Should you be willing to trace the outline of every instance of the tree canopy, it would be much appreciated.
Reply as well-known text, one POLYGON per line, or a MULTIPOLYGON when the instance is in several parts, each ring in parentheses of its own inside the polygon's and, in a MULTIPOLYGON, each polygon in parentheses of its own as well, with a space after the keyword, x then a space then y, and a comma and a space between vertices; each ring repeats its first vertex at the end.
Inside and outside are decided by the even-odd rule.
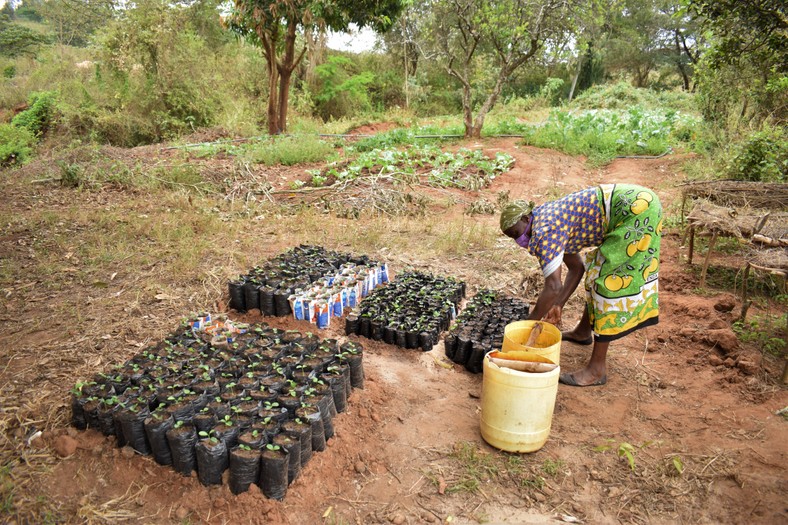
POLYGON ((286 131, 289 94, 292 74, 308 50, 305 44, 296 52, 297 35, 314 29, 323 30, 346 31, 352 23, 359 27, 371 27, 379 32, 389 28, 402 8, 401 0, 363 0, 359 1, 293 0, 273 2, 262 0, 234 0, 234 9, 226 20, 227 25, 240 35, 262 48, 267 63, 268 83, 268 127, 270 134, 286 131))
POLYGON ((466 136, 479 136, 486 115, 497 101, 504 86, 518 69, 534 57, 548 41, 558 37, 568 30, 574 19, 571 2, 560 0, 544 0, 537 2, 522 0, 509 0, 492 3, 481 0, 435 0, 430 3, 431 9, 429 40, 427 44, 441 60, 448 73, 461 84, 464 121, 466 136), (486 94, 474 118, 473 114, 475 89, 486 94), (482 64, 486 71, 481 77, 478 70, 482 64))
POLYGON ((2 14, 0 17, 0 55, 14 57, 22 55, 33 55, 40 45, 48 41, 47 37, 29 28, 12 21, 8 15, 2 14))

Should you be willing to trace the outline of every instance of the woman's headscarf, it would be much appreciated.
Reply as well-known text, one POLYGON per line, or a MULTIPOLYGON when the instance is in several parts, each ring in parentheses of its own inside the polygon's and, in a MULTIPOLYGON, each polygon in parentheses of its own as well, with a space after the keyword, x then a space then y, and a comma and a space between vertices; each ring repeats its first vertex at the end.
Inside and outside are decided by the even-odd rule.
POLYGON ((535 205, 534 201, 515 200, 504 207, 501 213, 500 220, 500 225, 501 231, 506 231, 515 225, 522 217, 531 213, 535 205))

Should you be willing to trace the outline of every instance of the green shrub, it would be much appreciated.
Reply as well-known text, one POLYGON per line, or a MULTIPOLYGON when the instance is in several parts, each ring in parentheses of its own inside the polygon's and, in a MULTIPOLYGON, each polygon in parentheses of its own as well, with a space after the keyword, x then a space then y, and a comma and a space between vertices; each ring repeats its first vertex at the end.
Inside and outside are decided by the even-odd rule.
POLYGON ((554 106, 559 104, 563 95, 564 85, 565 83, 563 79, 559 78, 552 78, 547 78, 547 79, 544 85, 540 88, 538 97, 544 100, 547 105, 554 106))
POLYGON ((551 113, 544 125, 526 128, 524 143, 540 147, 553 148, 575 155, 586 155, 593 164, 605 163, 617 156, 630 155, 656 155, 664 153, 672 144, 679 142, 679 138, 674 134, 674 130, 680 130, 680 137, 687 137, 691 135, 686 128, 697 125, 696 118, 670 110, 665 111, 649 110, 636 106, 626 111, 602 110, 591 110, 579 112, 556 110, 551 113))
POLYGON ((316 66, 315 73, 319 79, 319 87, 313 96, 316 112, 325 120, 335 119, 353 115, 359 112, 368 111, 371 107, 368 95, 368 87, 375 79, 375 75, 369 71, 365 71, 355 74, 356 66, 351 59, 343 56, 329 56, 325 63, 316 66))
POLYGON ((37 92, 30 95, 28 102, 29 108, 16 115, 12 120, 12 124, 18 127, 24 127, 36 137, 40 137, 48 129, 52 122, 55 107, 56 95, 54 92, 37 92))
POLYGON ((0 124, 0 166, 8 166, 17 163, 23 163, 31 153, 36 140, 32 133, 27 128, 19 127, 9 124, 0 124))
POLYGON ((735 147, 733 155, 728 167, 729 175, 736 180, 770 182, 788 182, 788 133, 778 128, 766 128, 763 130, 752 134, 735 147))
POLYGON ((572 107, 588 109, 627 109, 634 106, 641 106, 647 108, 669 108, 685 111, 697 111, 695 95, 680 91, 659 91, 643 88, 636 88, 627 82, 622 81, 615 84, 604 84, 594 86, 578 95, 572 102, 572 107))
POLYGON ((56 163, 60 169, 61 174, 60 178, 60 182, 62 186, 70 188, 79 188, 84 182, 84 176, 83 171, 78 164, 69 164, 61 160, 56 162, 56 163))
POLYGON ((352 145, 353 150, 359 152, 364 152, 391 147, 394 147, 405 143, 411 139, 413 135, 406 129, 402 128, 398 128, 385 132, 375 134, 369 137, 361 138, 352 145))
POLYGON ((262 141, 251 146, 247 151, 247 155, 252 161, 269 165, 281 164, 286 166, 303 163, 323 161, 334 152, 333 146, 324 141, 312 136, 304 135, 299 136, 275 138, 262 141))
POLYGON ((786 314, 778 315, 765 314, 753 316, 744 321, 739 320, 734 323, 732 327, 741 340, 746 343, 754 343, 759 349, 762 352, 770 354, 776 357, 783 358, 787 356, 786 335, 786 314))
POLYGON ((69 133, 78 137, 86 137, 92 141, 120 147, 131 147, 158 142, 161 138, 152 115, 146 116, 134 111, 115 110, 110 108, 99 108, 93 105, 86 104, 75 106, 65 103, 60 106, 61 116, 59 130, 69 133))

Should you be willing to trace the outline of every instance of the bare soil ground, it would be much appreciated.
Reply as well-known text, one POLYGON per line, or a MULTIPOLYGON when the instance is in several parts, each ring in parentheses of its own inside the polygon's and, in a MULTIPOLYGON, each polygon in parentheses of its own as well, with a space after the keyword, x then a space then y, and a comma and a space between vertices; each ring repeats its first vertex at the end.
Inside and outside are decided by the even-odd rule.
MULTIPOLYGON (((560 387, 549 440, 539 452, 522 455, 501 453, 485 444, 479 435, 481 377, 449 363, 440 344, 426 354, 363 339, 366 386, 351 395, 348 411, 335 418, 336 434, 325 451, 315 455, 281 501, 268 500, 257 490, 233 497, 226 485, 208 488, 128 449, 117 449, 113 438, 69 427, 69 390, 75 382, 123 361, 176 327, 179 317, 200 309, 226 310, 226 281, 256 263, 304 240, 336 249, 358 248, 347 236, 370 237, 368 229, 381 229, 380 237, 369 241, 368 254, 390 260, 394 273, 410 266, 465 278, 471 292, 483 286, 514 291, 533 301, 541 282, 533 260, 497 231, 497 216, 462 217, 463 207, 437 203, 421 219, 320 219, 322 226, 299 229, 297 217, 240 212, 236 204, 216 204, 228 225, 227 249, 196 254, 204 263, 175 272, 168 265, 178 244, 178 212, 210 214, 209 206, 189 208, 183 199, 112 187, 83 191, 30 181, 47 177, 53 160, 45 157, 21 170, 3 172, 0 235, 2 250, 0 316, 5 330, 0 335, 0 502, 5 523, 422 523, 788 523, 787 421, 775 413, 788 405, 788 392, 778 381, 783 364, 738 341, 730 328, 742 305, 731 289, 698 290, 698 265, 689 267, 676 219, 663 240, 660 324, 611 344, 607 386, 591 388, 560 387), (422 248, 444 240, 443 222, 484 238, 479 249, 435 258, 422 248), (113 232, 167 209, 173 237, 141 233, 130 247, 113 238, 113 232), (233 239, 241 237, 246 254, 240 256, 233 239), (104 253, 96 248, 105 236, 110 247, 104 253)), ((464 143, 491 153, 506 151, 517 159, 514 168, 479 193, 453 195, 458 203, 496 197, 502 191, 539 202, 602 182, 633 182, 654 188, 675 220, 682 180, 680 155, 653 160, 619 159, 601 170, 588 169, 581 159, 500 139, 464 143)), ((125 164, 161 162, 177 154, 149 147, 107 153, 125 164)), ((303 175, 303 168, 258 168, 278 190, 303 175)), ((568 371, 583 366, 590 349, 564 342, 560 365, 568 371)), ((230 173, 232 160, 185 159, 209 175, 230 173)), ((245 320, 310 331, 309 324, 247 313, 245 320)), ((582 300, 576 295, 565 309, 564 329, 579 319, 582 300)), ((736 254, 718 253, 712 258, 712 267, 740 267, 736 254)), ((748 315, 776 310, 775 303, 761 297, 748 315)), ((335 323, 320 336, 344 337, 341 323, 335 323)))

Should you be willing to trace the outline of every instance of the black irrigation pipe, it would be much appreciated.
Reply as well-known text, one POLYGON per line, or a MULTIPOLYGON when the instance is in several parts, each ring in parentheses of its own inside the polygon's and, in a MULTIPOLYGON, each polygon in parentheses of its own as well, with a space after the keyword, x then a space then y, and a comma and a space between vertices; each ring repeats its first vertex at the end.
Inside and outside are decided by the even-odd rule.
POLYGON ((614 158, 621 159, 656 159, 661 158, 672 152, 672 148, 669 147, 666 151, 659 155, 647 156, 649 155, 637 156, 639 155, 629 156, 618 156, 614 158))

